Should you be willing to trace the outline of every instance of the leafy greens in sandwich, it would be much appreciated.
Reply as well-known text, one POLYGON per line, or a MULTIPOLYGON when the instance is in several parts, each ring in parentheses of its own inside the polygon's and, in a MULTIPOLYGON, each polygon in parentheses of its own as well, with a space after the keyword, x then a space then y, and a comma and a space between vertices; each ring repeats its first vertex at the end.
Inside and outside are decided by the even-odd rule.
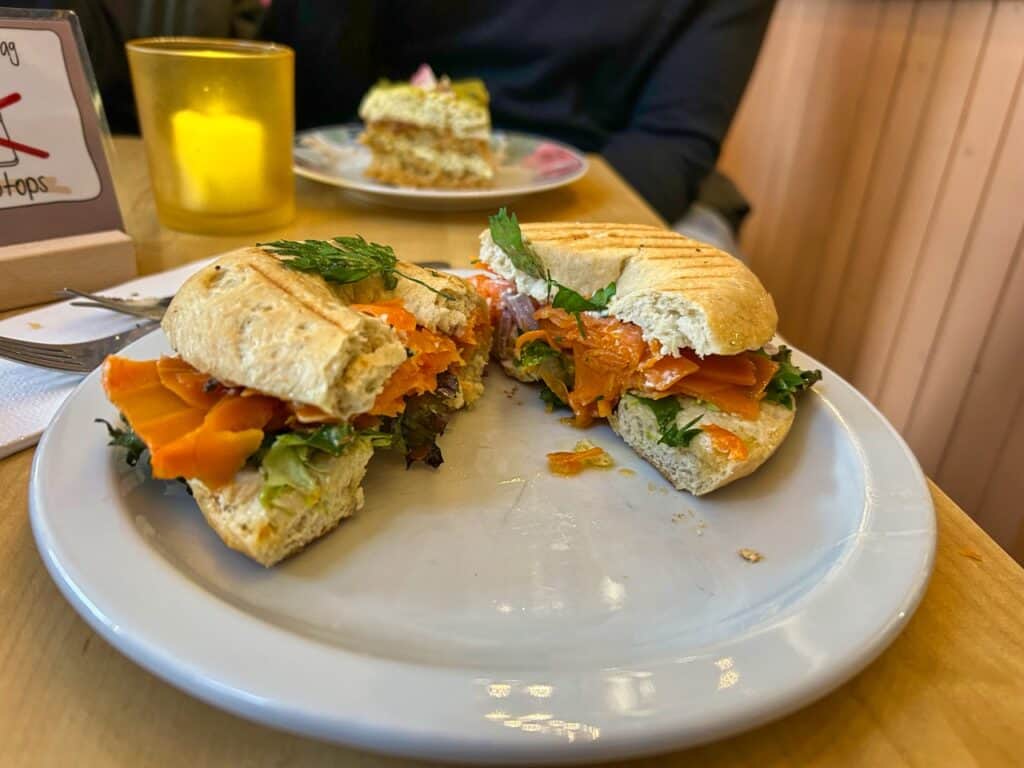
POLYGON ((226 254, 191 277, 179 291, 163 319, 163 329, 177 355, 142 361, 110 356, 104 364, 103 383, 109 399, 121 413, 126 427, 107 426, 112 445, 124 447, 130 464, 147 452, 153 478, 185 480, 209 523, 226 544, 269 566, 325 533, 364 504, 360 484, 373 450, 401 450, 408 465, 419 460, 435 468, 443 461, 437 442, 453 412, 479 398, 491 337, 485 304, 461 279, 398 261, 390 248, 355 238, 336 238, 331 241, 280 242, 226 254))
POLYGON ((787 348, 769 348, 777 322, 774 303, 754 274, 739 261, 712 246, 660 228, 641 225, 554 222, 522 225, 504 209, 490 218, 488 229, 481 233, 479 260, 489 271, 469 279, 488 302, 495 331, 493 353, 509 374, 522 381, 543 381, 542 397, 551 405, 566 404, 580 427, 604 418, 639 453, 662 471, 677 487, 701 495, 753 471, 771 455, 791 427, 797 394, 820 380, 820 371, 800 371, 787 348))

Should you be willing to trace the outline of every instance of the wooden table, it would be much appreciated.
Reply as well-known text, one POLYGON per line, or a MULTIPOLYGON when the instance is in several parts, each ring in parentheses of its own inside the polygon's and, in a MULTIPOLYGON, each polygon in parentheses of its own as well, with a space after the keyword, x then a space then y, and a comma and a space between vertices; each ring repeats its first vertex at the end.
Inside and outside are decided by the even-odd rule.
MULTIPOLYGON (((934 485, 940 539, 934 576, 917 614, 894 644, 863 673, 824 699, 776 723, 714 745, 636 763, 640 765, 873 766, 1024 765, 1024 572, 934 485)), ((409 762, 378 757, 274 731, 221 712, 174 689, 133 664, 97 637, 62 598, 38 558, 28 523, 26 489, 33 451, 23 451, 0 463, 0 766, 123 766, 210 765, 253 766, 393 766, 409 762)), ((319 237, 356 232, 391 244, 406 259, 444 259, 463 266, 473 257, 482 213, 438 214, 399 212, 352 203, 335 190, 299 181, 299 218, 284 230, 257 236, 319 237)), ((129 231, 138 241, 140 271, 149 273, 252 241, 254 237, 215 238, 164 231, 156 224, 140 142, 119 139, 115 176, 129 231)), ((571 188, 515 204, 524 219, 559 218, 657 222, 656 216, 599 158, 593 158, 590 174, 571 188)))

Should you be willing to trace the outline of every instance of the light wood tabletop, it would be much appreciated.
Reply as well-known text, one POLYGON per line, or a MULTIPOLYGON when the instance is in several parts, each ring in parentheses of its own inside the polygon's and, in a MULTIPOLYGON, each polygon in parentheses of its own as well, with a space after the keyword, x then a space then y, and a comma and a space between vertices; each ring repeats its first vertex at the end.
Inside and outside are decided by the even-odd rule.
MULTIPOLYGON (((635 766, 769 766, 994 766, 1024 763, 1024 571, 934 485, 939 541, 934 575, 919 609, 899 639, 862 673, 827 697, 773 724, 706 747, 636 762, 635 766)), ((199 702, 142 670, 99 639, 64 600, 43 567, 32 538, 27 512, 27 485, 33 451, 27 450, 0 461, 0 754, 2 766, 164 766, 168 765, 295 766, 392 766, 413 764, 325 744, 255 725, 199 702)), ((399 212, 350 202, 338 191, 299 180, 299 215, 288 228, 254 237, 319 237, 355 232, 394 245, 402 258, 447 260, 460 267, 471 260, 483 213, 448 214, 399 212)), ((253 241, 254 236, 223 238, 185 235, 163 229, 156 223, 140 141, 119 139, 115 175, 129 233, 136 239, 141 273, 150 273, 253 241)), ((657 216, 597 157, 588 175, 570 188, 515 203, 521 217, 657 222, 657 216)))

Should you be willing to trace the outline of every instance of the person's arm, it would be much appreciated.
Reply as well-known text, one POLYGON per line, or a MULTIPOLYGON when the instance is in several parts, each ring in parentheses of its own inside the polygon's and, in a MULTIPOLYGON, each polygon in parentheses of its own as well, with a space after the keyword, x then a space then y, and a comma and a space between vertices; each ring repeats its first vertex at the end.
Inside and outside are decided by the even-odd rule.
POLYGON ((655 66, 640 95, 627 127, 611 137, 601 152, 611 164, 669 223, 678 219, 695 199, 700 183, 716 164, 720 147, 750 75, 772 11, 774 0, 745 0, 734 2, 706 2, 687 22, 655 66))

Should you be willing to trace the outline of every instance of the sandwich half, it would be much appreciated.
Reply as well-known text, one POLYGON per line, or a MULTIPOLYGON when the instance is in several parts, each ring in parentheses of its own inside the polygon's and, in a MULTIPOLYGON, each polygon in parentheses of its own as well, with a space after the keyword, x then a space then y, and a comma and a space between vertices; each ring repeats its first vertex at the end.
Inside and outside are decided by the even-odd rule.
POLYGON ((114 443, 128 447, 130 464, 146 450, 154 478, 184 480, 208 522, 227 545, 268 567, 299 550, 363 506, 362 478, 375 449, 403 450, 408 464, 419 460, 436 467, 443 461, 436 442, 452 412, 475 401, 482 393, 482 377, 491 339, 484 301, 460 278, 397 261, 391 249, 353 237, 328 241, 281 242, 227 253, 193 275, 176 294, 161 324, 175 355, 145 362, 111 356, 104 364, 103 381, 108 397, 123 415, 124 427, 108 426, 114 443))
POLYGON ((502 208, 480 236, 479 260, 489 271, 470 280, 488 300, 495 329, 494 355, 508 373, 519 380, 543 382, 542 396, 551 405, 571 408, 577 427, 604 418, 628 444, 678 488, 700 496, 752 472, 771 456, 787 435, 795 414, 795 395, 820 379, 820 372, 802 372, 791 363, 789 350, 769 348, 778 319, 772 298, 754 274, 740 261, 712 246, 657 227, 630 224, 540 223, 522 225, 502 208))
POLYGON ((436 78, 429 66, 423 64, 408 82, 380 81, 365 95, 358 112, 366 127, 359 140, 371 150, 372 157, 364 175, 382 182, 406 186, 440 188, 476 188, 490 186, 493 181, 495 161, 491 152, 491 127, 488 93, 482 80, 474 79, 451 81, 446 77, 436 78))

